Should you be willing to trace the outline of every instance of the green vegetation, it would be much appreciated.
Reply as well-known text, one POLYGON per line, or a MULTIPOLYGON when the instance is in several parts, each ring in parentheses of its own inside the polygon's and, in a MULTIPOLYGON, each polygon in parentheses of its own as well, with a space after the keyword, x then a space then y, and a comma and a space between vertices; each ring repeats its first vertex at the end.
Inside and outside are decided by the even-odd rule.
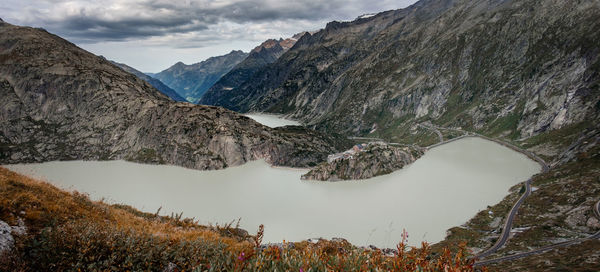
POLYGON ((452 124, 463 127, 464 129, 468 129, 472 128, 472 118, 464 112, 477 105, 473 103, 467 104, 466 100, 464 102, 457 88, 450 92, 446 102, 444 114, 434 122, 436 123, 445 126, 452 124))
POLYGON ((560 129, 548 131, 529 138, 522 143, 522 146, 527 148, 543 144, 550 144, 557 147, 562 148, 566 147, 576 139, 581 132, 588 128, 592 128, 594 122, 586 120, 582 122, 568 125, 560 129))
POLYGON ((381 119, 374 119, 378 125, 378 129, 374 132, 364 136, 369 137, 381 138, 390 142, 397 142, 407 144, 415 144, 423 147, 431 145, 439 142, 439 139, 437 135, 433 130, 421 127, 416 125, 419 120, 415 120, 415 116, 411 114, 405 115, 395 119, 390 112, 384 111, 386 114, 377 115, 377 118, 383 118, 381 119))
POLYGON ((519 133, 517 129, 518 124, 521 118, 521 113, 525 105, 524 101, 520 101, 512 112, 511 112, 505 116, 499 118, 492 122, 486 129, 486 134, 493 136, 505 136, 510 139, 515 139, 519 137, 519 133))

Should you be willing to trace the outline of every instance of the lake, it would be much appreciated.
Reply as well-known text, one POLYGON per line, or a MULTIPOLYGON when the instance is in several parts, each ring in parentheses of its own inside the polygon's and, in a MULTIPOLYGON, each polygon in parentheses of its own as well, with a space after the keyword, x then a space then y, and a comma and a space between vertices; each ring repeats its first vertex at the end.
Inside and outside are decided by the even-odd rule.
POLYGON ((447 229, 464 223, 479 211, 498 202, 506 196, 510 187, 527 179, 542 169, 539 165, 522 154, 490 141, 478 138, 465 138, 430 150, 413 164, 391 174, 366 180, 337 182, 323 182, 303 181, 299 178, 307 169, 274 168, 263 161, 254 161, 241 166, 215 171, 198 171, 174 166, 137 164, 123 161, 70 161, 6 166, 11 170, 46 180, 62 188, 88 193, 93 200, 105 198, 108 202, 129 204, 141 210, 154 213, 160 206, 164 215, 183 212, 184 217, 194 217, 204 224, 224 224, 241 218, 241 227, 253 234, 261 223, 265 225, 265 242, 297 241, 319 237, 327 238, 342 237, 357 245, 375 245, 379 247, 394 247, 400 239, 403 228, 409 233, 409 245, 419 245, 420 241, 437 242, 444 238, 447 229))
POLYGON ((281 116, 272 114, 258 113, 250 113, 248 114, 244 114, 244 116, 246 116, 266 126, 273 127, 271 128, 292 125, 299 126, 302 124, 296 121, 283 118, 281 116))

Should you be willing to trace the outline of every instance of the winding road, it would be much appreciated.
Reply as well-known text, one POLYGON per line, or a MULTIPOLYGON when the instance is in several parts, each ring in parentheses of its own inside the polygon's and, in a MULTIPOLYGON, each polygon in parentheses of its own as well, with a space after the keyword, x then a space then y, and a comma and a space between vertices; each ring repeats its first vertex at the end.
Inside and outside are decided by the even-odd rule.
POLYGON ((499 238, 493 246, 484 251, 477 254, 474 258, 479 259, 484 258, 494 253, 504 245, 508 239, 510 235, 512 229, 512 225, 517 212, 521 205, 524 201, 531 193, 531 183, 532 179, 531 178, 526 181, 526 190, 524 193, 513 206, 508 215, 499 238))
MULTIPOLYGON (((600 239, 600 230, 595 233, 587 237, 574 239, 567 241, 551 245, 546 246, 530 251, 501 257, 497 258, 480 261, 475 262, 474 266, 478 266, 487 265, 493 263, 505 261, 512 260, 529 256, 542 253, 557 248, 571 245, 580 243, 587 240, 594 239, 600 239)), ((597 201, 593 207, 595 215, 600 219, 600 201, 597 201)))

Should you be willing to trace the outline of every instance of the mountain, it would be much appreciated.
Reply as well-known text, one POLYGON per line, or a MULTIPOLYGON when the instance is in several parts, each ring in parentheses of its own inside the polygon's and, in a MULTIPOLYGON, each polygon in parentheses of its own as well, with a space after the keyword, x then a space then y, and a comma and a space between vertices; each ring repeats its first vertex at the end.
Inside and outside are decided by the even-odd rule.
POLYGON ((6 23, 0 23, 0 124, 0 164, 84 159, 89 160, 110 160, 125 159, 138 162, 172 164, 197 169, 217 169, 242 164, 250 160, 263 159, 275 165, 308 166, 324 160, 333 150, 334 139, 300 127, 268 128, 246 117, 222 108, 196 105, 173 101, 146 82, 114 65, 105 59, 92 54, 59 37, 40 29, 16 26, 6 23))
POLYGON ((295 46, 276 61, 255 74, 238 87, 229 91, 227 97, 212 104, 239 111, 266 111, 289 114, 326 131, 341 131, 349 134, 364 135, 374 131, 377 135, 397 139, 403 138, 398 133, 399 125, 406 120, 432 121, 437 124, 484 131, 496 135, 509 135, 513 139, 522 139, 594 118, 597 113, 599 21, 594 19, 600 12, 598 1, 590 1, 580 4, 585 8, 575 8, 562 1, 546 1, 542 4, 532 0, 506 1, 475 1, 425 0, 405 9, 391 11, 349 22, 331 22, 320 32, 302 37, 295 46))
POLYGON ((218 104, 221 99, 226 99, 228 91, 238 87, 243 83, 248 80, 258 71, 265 66, 274 62, 284 53, 291 49, 298 39, 308 32, 303 32, 297 34, 290 38, 284 40, 280 38, 279 40, 271 39, 264 42, 260 45, 253 49, 245 60, 238 64, 230 71, 222 77, 211 87, 206 92, 201 98, 198 103, 201 104, 218 104))
POLYGON ((112 61, 109 61, 113 64, 117 66, 127 72, 131 73, 149 83, 158 90, 172 99, 176 101, 182 102, 187 100, 182 97, 175 91, 167 86, 159 80, 137 70, 125 64, 112 61))
POLYGON ((213 57, 201 62, 189 65, 179 62, 165 70, 153 76, 160 80, 168 86, 176 91, 181 96, 193 103, 196 103, 208 89, 224 75, 228 72, 235 66, 246 58, 248 54, 241 51, 231 51, 230 53, 222 56, 213 57))

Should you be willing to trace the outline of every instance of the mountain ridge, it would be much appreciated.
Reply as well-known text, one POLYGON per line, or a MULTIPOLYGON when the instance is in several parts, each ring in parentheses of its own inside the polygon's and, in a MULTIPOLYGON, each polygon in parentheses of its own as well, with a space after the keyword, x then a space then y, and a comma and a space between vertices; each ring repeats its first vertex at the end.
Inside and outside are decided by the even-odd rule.
POLYGON ((195 103, 200 99, 207 90, 225 74, 231 70, 236 65, 246 58, 249 55, 240 50, 234 50, 225 55, 212 57, 200 62, 188 65, 180 61, 168 68, 158 73, 154 74, 154 77, 160 80, 190 102, 195 103))
POLYGON ((289 38, 285 39, 280 38, 279 40, 274 39, 270 39, 262 43, 256 47, 249 53, 248 57, 238 64, 211 86, 197 103, 202 104, 210 104, 208 105, 218 104, 217 101, 221 100, 223 96, 227 96, 227 92, 238 87, 249 79, 258 71, 267 65, 274 62, 286 52, 292 48, 301 37, 310 32, 301 32, 289 38))

